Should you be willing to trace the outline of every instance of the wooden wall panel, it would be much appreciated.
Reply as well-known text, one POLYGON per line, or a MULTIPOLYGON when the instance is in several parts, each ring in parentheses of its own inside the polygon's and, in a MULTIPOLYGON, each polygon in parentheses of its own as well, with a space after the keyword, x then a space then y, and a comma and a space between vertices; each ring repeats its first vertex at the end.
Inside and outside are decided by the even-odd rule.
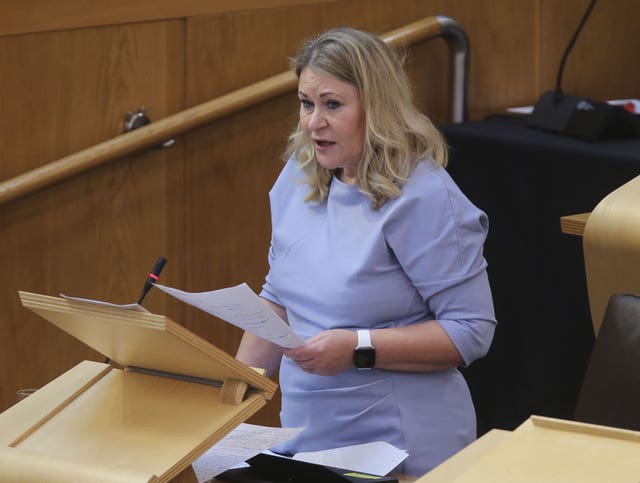
POLYGON ((47 0, 3 0, 0 4, 0 35, 11 35, 36 32, 131 23, 182 18, 215 13, 244 11, 321 2, 327 3, 338 0, 184 0, 177 2, 173 0, 111 0, 105 3, 80 0, 51 1, 47 0))
MULTIPOLYGON (((42 385, 85 358, 100 360, 100 356, 19 305, 17 290, 23 290, 55 295, 62 293, 123 303, 135 300, 157 255, 166 253, 170 248, 166 234, 167 221, 178 224, 166 193, 176 177, 170 173, 169 160, 182 152, 178 147, 172 151, 155 151, 124 159, 15 202, 0 207, 0 265, 3 269, 0 285, 0 397, 0 408, 14 404, 16 389, 42 385)), ((3 161, 0 165, 0 178, 4 179, 121 133, 125 111, 144 104, 157 119, 181 108, 183 100, 182 23, 176 22, 131 26, 0 37, 1 89, 3 93, 3 115, 0 133, 3 161)), ((163 300, 149 300, 161 312, 166 307, 163 300)))
MULTIPOLYGON (((596 4, 568 58, 563 76, 563 88, 566 93, 590 97, 595 99, 638 98, 640 82, 640 64, 636 61, 640 50, 640 33, 638 22, 640 15, 640 3, 636 0, 601 0, 596 4)), ((556 0, 541 0, 541 84, 540 90, 551 89, 555 87, 558 68, 564 51, 591 0, 569 0, 561 2, 556 0)))
MULTIPOLYGON (((3 93, 0 126, 0 179, 5 179, 119 134, 124 113, 143 104, 154 120, 286 70, 288 56, 294 55, 304 39, 335 25, 353 25, 379 34, 432 14, 449 15, 464 27, 472 43, 469 104, 471 120, 502 111, 506 106, 532 104, 553 82, 561 53, 588 0, 277 0, 267 3, 244 0, 233 2, 157 2, 151 11, 146 1, 113 2, 89 12, 79 0, 60 0, 54 11, 48 2, 34 1, 0 4, 0 88, 3 93), (128 19, 131 24, 16 35, 21 32, 114 23, 128 19), (168 21, 148 21, 176 16, 185 18, 168 21)), ((17 289, 53 294, 61 292, 127 303, 137 296, 149 268, 161 253, 169 259, 162 282, 187 290, 209 290, 246 281, 258 292, 266 272, 269 235, 268 191, 282 165, 281 155, 288 134, 296 122, 297 100, 294 92, 178 138, 176 145, 165 151, 152 150, 117 162, 0 208, 0 265, 4 270, 0 289, 0 410, 14 402, 17 388, 41 385, 81 360, 101 357, 18 306, 17 289)), ((640 68, 633 63, 639 45, 634 22, 640 10, 637 0, 600 1, 567 66, 565 91, 596 96, 637 96, 640 68)), ((408 67, 419 106, 439 124, 449 120, 449 64, 446 43, 441 39, 419 45, 408 52, 408 67)), ((174 319, 232 354, 239 343, 241 331, 153 290, 145 305, 174 319)), ((275 424, 278 405, 274 403, 254 421, 275 424)))

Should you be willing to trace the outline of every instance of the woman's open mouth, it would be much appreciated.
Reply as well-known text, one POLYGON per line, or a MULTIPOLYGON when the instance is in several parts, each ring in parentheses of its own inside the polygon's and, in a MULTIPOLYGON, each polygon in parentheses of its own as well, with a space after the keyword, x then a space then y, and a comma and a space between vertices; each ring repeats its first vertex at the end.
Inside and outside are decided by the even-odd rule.
POLYGON ((322 152, 327 150, 336 143, 334 142, 329 141, 325 140, 321 140, 318 139, 314 140, 314 144, 317 151, 322 152))

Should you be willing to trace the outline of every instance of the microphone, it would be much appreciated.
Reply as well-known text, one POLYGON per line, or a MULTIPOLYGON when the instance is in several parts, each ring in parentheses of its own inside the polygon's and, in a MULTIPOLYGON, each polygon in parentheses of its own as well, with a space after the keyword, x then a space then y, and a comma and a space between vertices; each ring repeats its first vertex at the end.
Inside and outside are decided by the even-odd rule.
POLYGON ((640 116, 636 116, 621 107, 583 97, 564 94, 561 84, 563 72, 567 58, 597 1, 592 0, 565 50, 559 67, 555 90, 547 90, 535 104, 533 111, 528 117, 526 122, 527 126, 557 133, 589 141, 614 138, 626 138, 640 136, 640 116))
POLYGON ((167 260, 163 257, 159 257, 150 273, 149 274, 146 279, 142 293, 136 303, 140 305, 146 295, 153 286, 154 283, 158 281, 159 276, 165 265, 167 260))

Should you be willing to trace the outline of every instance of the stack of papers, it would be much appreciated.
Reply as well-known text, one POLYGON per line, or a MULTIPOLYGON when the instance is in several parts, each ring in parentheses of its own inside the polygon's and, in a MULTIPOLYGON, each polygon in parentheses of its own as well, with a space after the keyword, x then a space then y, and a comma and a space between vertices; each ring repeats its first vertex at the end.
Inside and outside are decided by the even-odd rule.
MULTIPOLYGON (((192 465, 199 482, 205 482, 228 469, 245 466, 244 461, 262 452, 270 454, 269 448, 294 437, 301 432, 304 428, 277 428, 254 425, 243 423, 216 444, 195 461, 192 465)), ((409 454, 385 442, 374 442, 314 452, 298 453, 291 459, 340 468, 347 468, 355 471, 369 474, 386 475, 399 465, 409 454)))

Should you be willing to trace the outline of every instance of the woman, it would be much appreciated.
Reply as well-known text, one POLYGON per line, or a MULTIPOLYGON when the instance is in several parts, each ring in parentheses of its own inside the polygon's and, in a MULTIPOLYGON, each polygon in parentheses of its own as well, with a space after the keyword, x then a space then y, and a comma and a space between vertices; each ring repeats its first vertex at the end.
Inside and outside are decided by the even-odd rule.
POLYGON ((486 354, 496 325, 482 251, 488 224, 486 216, 466 199, 443 168, 447 158, 445 143, 432 123, 415 109, 401 61, 385 43, 371 34, 348 28, 332 29, 307 43, 293 62, 299 81, 300 121, 288 144, 287 163, 270 193, 272 220, 272 241, 269 254, 270 270, 260 296, 307 342, 296 349, 283 349, 246 332, 236 357, 249 365, 267 368, 272 375, 280 366, 283 427, 306 427, 299 436, 275 449, 290 454, 383 440, 409 452, 402 472, 420 476, 471 442, 476 437, 474 408, 465 381, 457 369, 486 354))

